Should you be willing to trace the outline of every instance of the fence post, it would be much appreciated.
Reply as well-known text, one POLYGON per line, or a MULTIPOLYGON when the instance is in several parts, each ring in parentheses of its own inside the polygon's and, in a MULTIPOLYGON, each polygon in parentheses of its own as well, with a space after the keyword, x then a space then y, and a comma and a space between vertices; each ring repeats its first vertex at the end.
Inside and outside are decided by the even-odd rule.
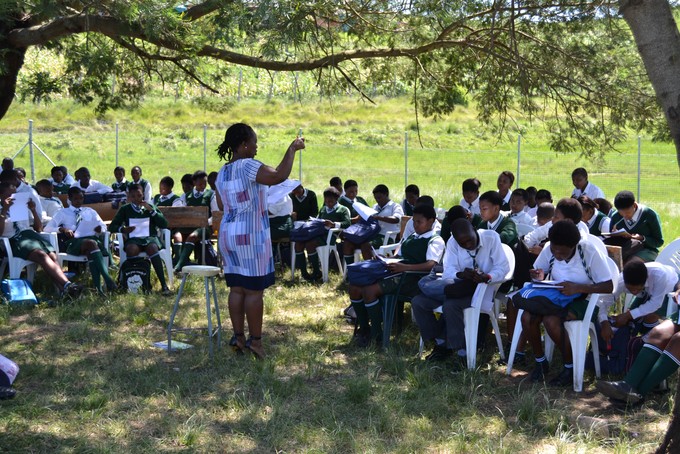
POLYGON ((119 124, 120 123, 116 122, 115 129, 115 166, 118 167, 119 163, 119 124))
POLYGON ((205 123, 203 126, 203 131, 204 159, 204 171, 207 172, 207 126, 205 123))
POLYGON ((404 134, 405 139, 404 146, 404 152, 405 170, 404 179, 405 177, 404 183, 404 187, 408 186, 408 133, 406 130, 404 134))
POLYGON ((520 184, 520 179, 521 157, 521 134, 518 134, 517 145, 517 170, 516 183, 515 187, 517 188, 521 187, 520 184))
POLYGON ((33 120, 29 119, 28 141, 30 162, 31 178, 32 182, 35 183, 35 167, 34 163, 33 134, 33 120))
POLYGON ((639 135, 637 139, 638 150, 637 175, 637 200, 638 202, 642 199, 640 199, 641 177, 641 138, 639 135))

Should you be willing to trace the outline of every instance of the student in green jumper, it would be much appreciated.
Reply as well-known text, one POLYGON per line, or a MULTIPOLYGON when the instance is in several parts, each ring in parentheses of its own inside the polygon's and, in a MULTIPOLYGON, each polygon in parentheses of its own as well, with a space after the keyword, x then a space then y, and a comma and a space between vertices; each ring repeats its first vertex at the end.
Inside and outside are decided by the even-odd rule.
MULTIPOLYGON (((322 274, 318 255, 316 250, 317 246, 326 245, 327 239, 327 234, 323 235, 305 242, 299 241, 295 243, 296 262, 301 270, 302 277, 308 281, 317 281, 321 278, 322 274), (310 275, 307 269, 305 254, 305 249, 307 252, 307 256, 312 267, 312 274, 310 275)), ((326 228, 347 228, 350 224, 350 213, 348 208, 338 203, 340 193, 336 188, 331 186, 324 191, 324 205, 318 214, 318 218, 324 220, 326 228)), ((331 244, 334 244, 338 234, 334 234, 331 239, 331 244)))
POLYGON ((606 239, 605 244, 613 244, 622 246, 622 251, 624 263, 635 256, 646 262, 655 260, 659 252, 658 248, 664 243, 659 217, 655 211, 648 207, 636 202, 634 194, 630 191, 621 191, 615 196, 614 205, 617 211, 612 215, 610 225, 611 232, 618 232, 613 238, 606 239))
POLYGON ((369 206, 366 200, 360 196, 358 196, 358 183, 354 180, 350 179, 345 181, 344 186, 344 194, 340 196, 338 203, 346 207, 350 210, 351 221, 353 224, 359 221, 360 217, 352 204, 356 201, 363 204, 369 206))

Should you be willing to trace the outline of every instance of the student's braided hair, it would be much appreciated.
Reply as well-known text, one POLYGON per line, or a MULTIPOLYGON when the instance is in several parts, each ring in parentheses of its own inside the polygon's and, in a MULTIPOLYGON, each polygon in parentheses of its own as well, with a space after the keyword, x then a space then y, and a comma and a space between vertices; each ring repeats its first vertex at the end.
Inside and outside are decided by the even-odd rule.
POLYGON ((232 157, 239 145, 253 137, 255 133, 252 127, 244 123, 237 123, 230 126, 226 131, 224 140, 217 150, 218 157, 222 160, 230 161, 232 157))

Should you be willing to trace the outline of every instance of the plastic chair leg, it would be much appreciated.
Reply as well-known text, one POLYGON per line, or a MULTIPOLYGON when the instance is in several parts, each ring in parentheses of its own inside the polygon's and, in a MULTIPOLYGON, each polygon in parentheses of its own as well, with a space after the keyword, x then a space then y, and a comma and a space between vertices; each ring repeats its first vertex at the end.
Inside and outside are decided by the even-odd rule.
POLYGON ((291 282, 294 282, 295 278, 295 267, 296 259, 295 246, 295 242, 291 241, 291 282))
POLYGON ((479 309, 478 309, 472 307, 464 309, 464 323, 465 327, 464 329, 466 345, 467 363, 467 369, 474 370, 476 366, 477 344, 478 327, 479 323, 480 313, 479 309))
POLYGON ((383 304, 383 337, 382 342, 383 348, 388 348, 390 343, 390 337, 395 314, 396 304, 397 299, 396 295, 385 295, 381 297, 383 304))
POLYGON ((522 330, 522 325, 521 321, 524 310, 519 308, 517 315, 517 317, 509 354, 506 372, 507 376, 511 374, 512 368, 517 347, 522 330))
POLYGON ((505 360, 506 359, 503 346, 502 344, 502 340, 497 319, 494 313, 489 313, 490 321, 491 321, 498 347, 501 360, 505 360))

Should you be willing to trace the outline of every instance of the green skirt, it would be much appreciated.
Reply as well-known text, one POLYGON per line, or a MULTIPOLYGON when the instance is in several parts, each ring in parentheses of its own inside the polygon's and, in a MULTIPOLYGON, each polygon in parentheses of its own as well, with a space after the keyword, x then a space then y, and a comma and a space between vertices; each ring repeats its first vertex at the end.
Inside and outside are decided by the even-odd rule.
POLYGON ((9 239, 13 255, 20 258, 27 260, 29 255, 35 250, 41 250, 48 254, 56 252, 50 243, 43 238, 40 234, 30 229, 22 231, 17 235, 9 239))
POLYGON ((81 255, 82 243, 86 240, 94 240, 97 244, 100 250, 105 257, 109 255, 105 248, 103 243, 100 237, 96 236, 86 236, 88 237, 74 238, 70 239, 66 244, 66 252, 71 255, 81 255))
POLYGON ((155 236, 150 236, 148 237, 141 237, 127 238, 125 241, 126 244, 135 244, 141 248, 145 248, 150 245, 154 244, 160 249, 163 247, 159 238, 155 236))

